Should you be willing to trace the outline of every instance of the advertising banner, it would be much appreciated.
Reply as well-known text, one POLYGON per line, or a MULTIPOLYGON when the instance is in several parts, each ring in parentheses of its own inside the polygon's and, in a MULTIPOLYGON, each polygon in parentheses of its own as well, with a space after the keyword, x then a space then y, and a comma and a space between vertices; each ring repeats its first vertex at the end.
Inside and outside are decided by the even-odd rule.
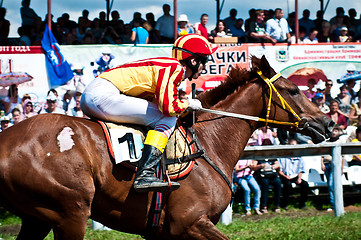
MULTIPOLYGON (((30 81, 19 84, 19 96, 22 96, 27 93, 30 94, 35 103, 40 99, 44 99, 49 88, 47 73, 45 65, 45 57, 42 51, 40 46, 0 46, 0 73, 14 73, 14 75, 17 73, 24 72, 28 74, 34 78, 30 81)), ((0 97, 3 98, 8 95, 8 86, 3 86, 5 87, 0 87, 0 97)))
MULTIPOLYGON (((244 68, 249 68, 249 58, 252 54, 258 57, 265 55, 272 67, 286 77, 298 75, 290 78, 301 88, 305 88, 308 78, 313 77, 316 81, 330 79, 338 86, 350 78, 357 80, 361 79, 361 44, 356 43, 350 44, 321 44, 295 45, 279 44, 275 45, 269 44, 262 45, 258 44, 226 45, 220 45, 217 51, 209 57, 209 61, 200 78, 191 82, 187 80, 180 86, 189 94, 191 90, 191 83, 196 82, 196 88, 207 90, 218 85, 227 75, 232 67, 237 66, 244 68)), ((82 45, 60 46, 61 52, 70 64, 72 69, 75 73, 74 77, 64 86, 57 89, 60 97, 68 90, 75 90, 79 81, 85 85, 94 79, 100 67, 98 60, 102 57, 104 52, 112 56, 110 67, 114 67, 124 63, 136 60, 155 57, 171 57, 172 44, 159 45, 82 45)), ((27 73, 34 78, 30 81, 19 85, 19 92, 20 96, 26 93, 32 94, 34 101, 44 101, 49 87, 48 78, 45 65, 45 57, 40 47, 12 46, 0 46, 1 73, 5 73, 10 71, 27 73)), ((7 87, 0 87, 0 95, 4 97, 7 93, 7 87)), ((338 87, 333 87, 334 94, 338 94, 338 87)), ((355 91, 359 90, 359 82, 356 83, 355 91)))

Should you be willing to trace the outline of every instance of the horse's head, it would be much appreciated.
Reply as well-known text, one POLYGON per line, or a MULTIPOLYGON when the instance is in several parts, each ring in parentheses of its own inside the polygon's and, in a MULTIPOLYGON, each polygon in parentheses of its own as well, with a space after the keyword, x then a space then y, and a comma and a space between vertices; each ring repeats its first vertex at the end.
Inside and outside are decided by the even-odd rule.
POLYGON ((253 56, 251 57, 252 65, 252 72, 256 78, 263 82, 263 98, 264 112, 266 116, 266 120, 275 120, 283 123, 273 123, 270 121, 269 124, 278 127, 282 127, 292 131, 296 131, 311 137, 314 143, 318 143, 323 141, 330 136, 332 129, 335 124, 328 116, 321 112, 317 106, 310 101, 308 99, 297 86, 286 78, 277 74, 268 62, 264 56, 260 59, 253 56), (268 118, 267 115, 267 110, 269 103, 270 89, 272 89, 272 100, 270 104, 271 108, 268 118), (281 96, 281 98, 277 97, 277 90, 281 96), (297 125, 288 125, 285 123, 294 123, 297 125))

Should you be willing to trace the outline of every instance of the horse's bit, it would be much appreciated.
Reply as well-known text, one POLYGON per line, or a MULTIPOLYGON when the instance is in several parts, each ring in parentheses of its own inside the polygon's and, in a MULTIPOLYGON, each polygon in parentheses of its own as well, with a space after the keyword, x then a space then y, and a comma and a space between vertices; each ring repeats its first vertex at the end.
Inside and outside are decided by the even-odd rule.
POLYGON ((265 82, 269 87, 270 91, 270 95, 268 103, 267 110, 266 118, 262 118, 251 116, 246 115, 227 112, 223 111, 201 108, 200 111, 208 112, 210 113, 227 116, 232 117, 249 120, 265 122, 267 127, 268 123, 282 125, 286 125, 296 127, 299 131, 309 126, 307 119, 298 117, 298 115, 286 101, 280 94, 276 88, 273 83, 281 77, 281 73, 278 73, 269 80, 261 71, 257 71, 257 73, 265 82), (273 91, 275 92, 277 97, 279 98, 283 108, 284 109, 288 108, 288 109, 293 115, 297 120, 296 122, 286 122, 269 119, 270 111, 271 110, 272 96, 273 91))

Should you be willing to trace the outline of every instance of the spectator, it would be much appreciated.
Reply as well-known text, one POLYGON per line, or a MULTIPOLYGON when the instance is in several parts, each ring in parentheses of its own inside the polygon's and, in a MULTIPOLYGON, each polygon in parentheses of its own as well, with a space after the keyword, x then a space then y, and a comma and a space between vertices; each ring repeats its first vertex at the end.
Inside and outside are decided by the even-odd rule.
POLYGON ((312 78, 311 78, 309 79, 308 80, 307 85, 308 89, 303 91, 303 92, 310 101, 312 101, 312 99, 316 94, 317 93, 313 90, 316 84, 316 80, 312 78))
POLYGON ((141 26, 142 24, 141 20, 137 18, 138 19, 134 19, 133 24, 133 26, 131 38, 130 40, 136 45, 137 44, 148 44, 149 40, 149 34, 147 30, 146 30, 141 26))
POLYGON ((347 127, 347 121, 345 116, 344 113, 343 114, 339 108, 339 104, 338 101, 334 99, 335 100, 331 100, 330 105, 330 112, 326 114, 336 123, 336 125, 340 126, 341 129, 346 129, 347 127))
MULTIPOLYGON (((292 32, 295 32, 295 20, 296 22, 295 16, 295 12, 290 12, 292 13, 289 13, 287 20, 287 21, 292 32)), ((305 29, 304 27, 301 28, 305 29)))
POLYGON ((251 22, 249 26, 249 42, 256 43, 263 43, 268 40, 269 41, 276 44, 277 40, 273 39, 270 35, 266 34, 266 25, 264 21, 265 15, 263 10, 257 10, 255 14, 256 14, 256 20, 251 22))
POLYGON ((16 124, 23 120, 23 118, 21 113, 19 109, 18 108, 14 108, 11 113, 12 117, 11 116, 12 124, 16 125, 14 124, 16 124))
POLYGON ((265 139, 269 139, 270 140, 273 145, 275 141, 275 139, 276 133, 271 130, 268 126, 264 126, 257 130, 257 137, 258 141, 257 141, 259 146, 262 145, 262 144, 265 139))
POLYGON ((356 96, 356 91, 355 93, 354 88, 356 83, 354 79, 350 79, 346 81, 347 96, 348 94, 351 98, 351 101, 349 102, 353 102, 355 100, 356 96))
POLYGON ((47 99, 47 103, 46 101, 47 107, 43 109, 40 113, 40 114, 47 113, 52 113, 63 114, 65 113, 64 110, 58 107, 57 106, 57 97, 52 91, 48 94, 47 99))
POLYGON ((68 109, 67 114, 68 116, 81 117, 85 117, 85 116, 82 111, 80 106, 81 96, 82 95, 78 95, 76 96, 75 97, 75 103, 76 103, 74 107, 72 107, 69 111, 68 109))
MULTIPOLYGON (((361 155, 353 155, 353 157, 351 161, 349 162, 349 166, 357 165, 361 165, 361 155)), ((361 142, 361 126, 358 126, 356 130, 356 138, 351 141, 352 142, 361 142)))
POLYGON ((321 93, 317 93, 314 98, 316 106, 324 113, 328 113, 330 111, 329 107, 325 104, 325 99, 323 94, 321 93))
POLYGON ((279 8, 278 7, 275 11, 275 17, 271 19, 269 19, 266 23, 266 34, 270 35, 272 38, 277 40, 277 42, 287 42, 290 37, 291 37, 290 33, 290 29, 287 21, 284 17, 283 10, 279 8))
POLYGON ((306 30, 306 34, 309 34, 311 29, 315 29, 315 26, 314 21, 309 18, 310 16, 310 11, 307 9, 306 8, 303 12, 303 16, 300 20, 299 18, 299 26, 301 26, 305 28, 306 30))
POLYGON ((315 27, 320 33, 322 30, 322 23, 325 21, 323 17, 323 12, 320 10, 318 10, 316 14, 316 19, 314 20, 313 21, 315 25, 315 27))
MULTIPOLYGON (((289 196, 292 190, 292 183, 294 183, 300 187, 300 191, 299 208, 304 209, 306 208, 306 203, 308 194, 308 190, 309 186, 307 182, 302 179, 302 175, 305 171, 304 161, 302 157, 296 157, 292 158, 279 158, 280 169, 279 173, 283 186, 282 193, 283 191, 283 208, 288 210, 289 200, 289 196)), ((289 142, 290 145, 297 145, 297 141, 294 139, 290 139, 289 142)))
POLYGON ((208 15, 206 14, 202 14, 200 19, 200 23, 196 24, 195 26, 195 30, 197 34, 199 34, 203 36, 207 39, 209 39, 209 36, 208 31, 206 27, 206 25, 208 22, 208 15))
POLYGON ((349 115, 349 125, 356 125, 357 123, 358 117, 361 116, 361 89, 360 89, 357 94, 357 98, 358 100, 357 102, 352 104, 351 107, 349 115))
MULTIPOLYGON (((253 8, 248 11, 249 15, 249 18, 245 20, 245 32, 248 33, 250 28, 250 23, 256 21, 256 9, 253 8)), ((259 9, 258 11, 260 11, 259 9)))
POLYGON ((340 92, 335 99, 338 103, 340 112, 347 118, 348 118, 349 112, 351 108, 352 97, 348 93, 347 87, 346 85, 342 85, 340 88, 340 92))
POLYGON ((326 87, 325 90, 325 104, 329 106, 330 105, 330 101, 334 99, 333 98, 331 94, 331 92, 333 85, 333 81, 329 79, 327 79, 325 86, 326 87))
MULTIPOLYGON (((306 34, 306 29, 303 27, 299 27, 299 36, 297 44, 298 43, 304 43, 304 41, 307 35, 306 34)), ((291 44, 295 44, 296 42, 296 38, 295 34, 291 34, 291 44)))
POLYGON ((81 22, 79 21, 83 22, 84 27, 85 29, 87 28, 91 28, 92 26, 92 21, 88 18, 89 16, 89 11, 86 9, 85 8, 82 12, 82 16, 79 17, 78 22, 81 22))
POLYGON ((22 27, 27 28, 30 30, 32 27, 36 18, 40 18, 39 17, 31 7, 30 9, 30 0, 22 0, 22 6, 20 9, 21 16, 22 22, 22 27))
MULTIPOLYGON (((124 27, 124 32, 121 36, 120 34, 120 38, 123 44, 128 44, 132 43, 131 39, 132 31, 130 24, 125 24, 124 27)), ((114 32, 113 35, 112 35, 114 39, 118 38, 118 36, 114 35, 114 32)))
POLYGON ((60 24, 59 23, 55 23, 53 29, 52 27, 52 32, 58 43, 58 44, 63 45, 65 42, 65 34, 64 34, 60 24))
POLYGON ((225 24, 223 20, 219 20, 221 21, 217 22, 215 29, 211 31, 210 38, 212 38, 212 42, 214 42, 214 38, 217 37, 226 37, 227 35, 227 29, 225 24))
POLYGON ((118 35, 122 34, 124 30, 124 21, 120 19, 120 16, 118 11, 115 10, 111 12, 111 16, 112 18, 110 22, 109 21, 109 26, 113 28, 113 29, 117 34, 118 35))
POLYGON ((310 31, 308 35, 303 41, 303 43, 308 44, 313 44, 318 43, 317 34, 318 36, 318 32, 315 28, 311 28, 313 29, 310 29, 310 31))
POLYGON ((30 31, 30 29, 28 28, 23 27, 19 27, 18 29, 18 33, 20 37, 18 46, 31 46, 30 31))
POLYGON ((79 42, 81 42, 82 41, 84 37, 86 32, 86 28, 85 25, 86 23, 84 18, 79 18, 79 20, 76 28, 72 28, 75 29, 76 29, 76 31, 72 33, 76 36, 76 40, 79 42))
POLYGON ((104 30, 101 26, 100 24, 100 20, 97 18, 96 17, 93 21, 93 27, 91 29, 92 32, 94 37, 95 42, 98 43, 100 42, 100 39, 104 30))
POLYGON ((337 17, 343 17, 345 12, 343 8, 344 7, 339 7, 337 8, 336 9, 336 16, 334 16, 334 17, 330 19, 330 23, 332 24, 336 23, 337 19, 336 21, 337 17))
POLYGON ((160 41, 157 36, 155 28, 156 24, 154 14, 152 13, 147 13, 146 16, 147 21, 143 24, 143 27, 148 31, 149 35, 149 43, 153 44, 157 43, 161 42, 160 41))
POLYGON ((344 20, 344 16, 339 16, 335 19, 337 20, 335 23, 331 24, 331 28, 330 29, 332 37, 334 42, 338 41, 338 37, 340 36, 341 32, 341 28, 345 26, 344 20))
POLYGON ((0 132, 4 131, 6 129, 11 126, 13 125, 10 122, 10 118, 7 116, 2 116, 0 119, 0 132))
POLYGON ((237 18, 236 19, 237 14, 237 10, 233 8, 231 9, 229 15, 230 13, 229 17, 225 18, 223 21, 226 27, 231 28, 235 27, 236 22, 237 18))
MULTIPOLYGON (((254 175, 261 189, 261 211, 264 213, 268 213, 268 199, 269 185, 273 185, 274 200, 275 212, 278 213, 280 212, 280 203, 281 185, 281 181, 277 172, 279 168, 279 162, 275 159, 266 159, 259 162, 254 168, 254 175)), ((272 143, 269 139, 265 139, 261 145, 272 145, 272 143)))
POLYGON ((170 5, 164 3, 163 8, 163 12, 164 14, 157 20, 155 30, 156 28, 158 38, 159 38, 161 43, 173 43, 174 41, 174 17, 170 15, 170 5))
POLYGON ((34 111, 34 107, 32 101, 30 99, 26 99, 23 104, 23 119, 26 119, 36 115, 38 114, 34 111))
MULTIPOLYGON (((333 184, 332 168, 331 164, 332 160, 332 156, 330 155, 326 155, 328 156, 323 156, 321 159, 321 168, 325 175, 327 182, 328 189, 331 206, 332 207, 326 210, 331 212, 334 208, 334 203, 333 184)), ((340 127, 336 126, 332 131, 332 135, 329 141, 330 142, 340 142, 339 138, 343 131, 340 127)), ((343 173, 343 167, 345 163, 345 161, 344 157, 342 157, 341 174, 343 173)))
POLYGON ((67 13, 63 13, 61 17, 64 25, 64 27, 66 30, 66 32, 70 32, 73 30, 71 29, 76 29, 77 27, 77 23, 75 21, 71 20, 70 19, 70 15, 67 13))
POLYGON ((349 16, 349 34, 353 37, 355 37, 356 36, 357 28, 360 24, 359 23, 359 19, 356 19, 357 13, 355 9, 353 8, 352 8, 348 10, 349 16))
POLYGON ((102 12, 99 12, 99 16, 98 20, 99 18, 100 28, 101 28, 105 29, 108 25, 108 23, 106 17, 106 13, 104 11, 100 11, 102 12))
POLYGON ((179 37, 192 33, 194 33, 194 28, 188 25, 189 19, 188 21, 187 15, 183 14, 181 14, 178 19, 178 37, 179 37))
POLYGON ((257 162, 252 160, 239 160, 236 165, 235 167, 236 177, 236 183, 240 186, 241 186, 244 192, 244 200, 245 204, 246 216, 251 215, 251 189, 254 193, 254 203, 253 207, 255 214, 259 215, 263 215, 262 214, 259 210, 260 210, 260 203, 261 191, 259 186, 252 174, 252 170, 255 165, 257 165, 257 162))
POLYGON ((65 34, 65 40, 64 45, 73 45, 75 43, 75 39, 76 40, 74 35, 70 32, 69 32, 65 34))
POLYGON ((5 107, 5 113, 6 115, 10 113, 15 107, 21 103, 21 99, 18 94, 18 89, 17 85, 13 84, 9 87, 7 97, 3 100, 1 100, 5 107))
POLYGON ((317 38, 319 42, 332 42, 333 40, 331 36, 330 27, 331 26, 329 22, 325 20, 324 20, 321 25, 321 29, 318 33, 317 38))
POLYGON ((132 26, 130 27, 134 27, 134 21, 137 20, 140 24, 141 27, 145 21, 142 17, 140 12, 134 12, 132 21, 131 21, 128 23, 132 26))
POLYGON ((337 43, 338 42, 352 42, 352 36, 349 36, 348 33, 348 28, 346 26, 342 26, 344 27, 341 27, 340 31, 340 35, 339 35, 337 43))
POLYGON ((10 29, 10 23, 9 21, 5 19, 6 11, 6 9, 1 7, 0 10, 0 46, 7 46, 8 44, 8 37, 10 29))
POLYGON ((240 18, 236 20, 236 23, 234 27, 229 27, 229 30, 233 37, 238 37, 238 43, 245 43, 246 41, 246 34, 244 30, 242 28, 243 24, 243 20, 244 19, 240 18))

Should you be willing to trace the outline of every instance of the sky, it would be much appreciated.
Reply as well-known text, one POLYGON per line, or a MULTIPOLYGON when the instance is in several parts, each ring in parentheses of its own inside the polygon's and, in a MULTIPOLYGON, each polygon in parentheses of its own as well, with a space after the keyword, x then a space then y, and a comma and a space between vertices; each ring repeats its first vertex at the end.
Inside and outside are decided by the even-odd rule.
MULTIPOLYGON (((225 0, 221 14, 221 19, 226 18, 229 14, 230 9, 234 8, 238 10, 237 18, 248 19, 248 10, 252 8, 259 9, 268 9, 283 8, 285 15, 295 10, 295 0, 260 0, 255 2, 247 0, 225 0)), ((173 0, 114 0, 112 10, 117 10, 120 14, 122 20, 126 23, 131 22, 134 12, 140 12, 144 19, 146 13, 151 12, 155 15, 156 19, 162 15, 162 5, 165 3, 171 5, 171 10, 173 13, 173 0)), ((54 20, 59 17, 65 12, 69 13, 72 20, 77 21, 83 9, 87 9, 90 13, 88 18, 93 19, 98 16, 100 11, 105 11, 106 5, 106 0, 52 0, 51 8, 54 16, 54 20)), ((214 28, 216 20, 216 0, 177 0, 178 4, 178 14, 186 14, 191 24, 199 22, 200 16, 204 13, 209 14, 209 22, 207 26, 209 31, 214 28)), ((21 24, 20 10, 21 6, 21 0, 0 0, 4 4, 1 6, 7 9, 6 19, 10 21, 11 26, 10 33, 10 37, 18 37, 17 29, 21 24)), ((335 16, 335 9, 340 6, 344 7, 346 14, 349 8, 354 8, 358 11, 361 11, 361 0, 330 0, 330 1, 325 13, 325 19, 329 20, 331 17, 335 16)), ((299 0, 299 17, 304 9, 309 9, 311 13, 311 19, 316 18, 316 13, 320 8, 320 0, 299 0)), ((47 12, 47 0, 31 0, 30 6, 43 20, 47 12)), ((361 13, 358 12, 358 19, 361 13)), ((324 1, 326 6, 327 0, 324 1)))

